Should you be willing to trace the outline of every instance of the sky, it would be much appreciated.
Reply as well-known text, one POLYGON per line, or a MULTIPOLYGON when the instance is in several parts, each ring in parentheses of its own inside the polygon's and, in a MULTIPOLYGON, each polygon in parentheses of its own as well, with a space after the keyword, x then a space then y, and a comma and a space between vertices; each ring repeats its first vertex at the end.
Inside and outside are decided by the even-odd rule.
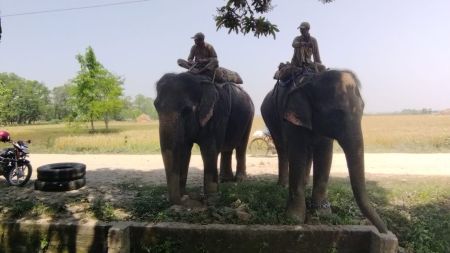
POLYGON ((239 72, 244 81, 244 88, 252 98, 258 113, 263 97, 274 87, 273 75, 279 63, 291 60, 293 52, 292 41, 300 32, 296 29, 303 20, 311 24, 310 34, 318 40, 322 62, 329 68, 353 70, 361 81, 366 113, 396 112, 405 109, 431 108, 435 110, 450 108, 450 0, 425 1, 421 0, 367 0, 363 1, 337 0, 327 5, 315 0, 273 0, 274 9, 268 15, 269 20, 278 25, 280 30, 275 39, 268 37, 255 38, 251 33, 246 35, 231 33, 224 29, 217 30, 214 21, 215 9, 227 2, 222 0, 156 0, 125 5, 22 16, 7 16, 19 13, 121 2, 125 0, 0 0, 0 10, 3 32, 0 44, 0 72, 12 72, 24 78, 41 82, 51 89, 66 83, 76 76, 79 66, 75 56, 84 52, 89 45, 93 48, 98 60, 110 71, 124 78, 125 95, 132 96, 139 94, 155 98, 155 83, 164 73, 185 71, 176 64, 177 58, 186 58, 193 43, 192 36, 201 30, 206 36, 206 41, 214 46, 221 66, 239 72))

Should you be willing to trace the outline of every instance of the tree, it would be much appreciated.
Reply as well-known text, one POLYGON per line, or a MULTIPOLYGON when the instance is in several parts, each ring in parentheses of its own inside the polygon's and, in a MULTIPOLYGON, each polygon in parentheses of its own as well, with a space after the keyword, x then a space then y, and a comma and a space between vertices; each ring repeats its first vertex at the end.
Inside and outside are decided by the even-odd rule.
POLYGON ((27 80, 12 73, 0 73, 0 111, 2 112, 0 115, 0 121, 4 123, 31 124, 31 123, 42 119, 47 120, 49 115, 47 115, 49 103, 49 90, 44 84, 34 81, 27 80))
MULTIPOLYGON (((272 35, 275 39, 276 35, 276 32, 279 32, 278 26, 272 23, 263 16, 274 8, 271 6, 272 0, 226 0, 227 4, 221 7, 217 8, 217 14, 215 18, 217 29, 223 28, 227 28, 229 33, 233 31, 237 33, 242 32, 240 33, 246 34, 252 32, 256 37, 272 35)), ((318 0, 324 3, 332 2, 334 0, 318 0)))
POLYGON ((52 119, 61 120, 62 120, 71 116, 73 112, 73 109, 71 104, 70 103, 70 92, 71 88, 72 88, 70 84, 65 84, 65 85, 53 88, 52 92, 51 93, 51 102, 53 109, 51 113, 52 113, 52 119))
POLYGON ((122 105, 120 98, 123 92, 122 83, 123 81, 118 77, 114 75, 104 68, 101 63, 97 61, 95 54, 92 48, 88 47, 84 55, 78 54, 76 57, 80 65, 80 70, 73 81, 73 88, 70 93, 73 97, 73 103, 76 109, 77 117, 81 120, 85 120, 90 121, 92 131, 96 130, 94 129, 94 120, 101 118, 104 120, 106 129, 108 129, 108 123, 111 115, 118 112, 122 105))
POLYGON ((153 99, 145 96, 141 94, 139 94, 135 96, 134 105, 140 113, 144 113, 150 116, 150 118, 155 119, 157 119, 157 113, 153 103, 154 101, 153 99))
POLYGON ((109 127, 109 122, 111 118, 120 113, 120 111, 123 106, 123 102, 121 98, 120 98, 123 94, 123 90, 122 86, 123 82, 120 78, 108 72, 106 72, 104 77, 101 78, 97 84, 98 94, 98 98, 93 103, 93 108, 96 113, 102 117, 105 124, 105 128, 108 129, 109 127))
POLYGON ((158 117, 156 110, 153 103, 154 101, 152 98, 144 96, 145 95, 139 94, 133 98, 128 96, 126 97, 122 100, 124 105, 120 114, 120 118, 123 119, 135 119, 140 115, 144 113, 150 116, 151 119, 157 119, 158 117))
POLYGON ((133 98, 129 96, 127 96, 122 99, 123 106, 121 111, 119 115, 118 114, 116 120, 127 120, 134 119, 140 114, 134 106, 133 98))

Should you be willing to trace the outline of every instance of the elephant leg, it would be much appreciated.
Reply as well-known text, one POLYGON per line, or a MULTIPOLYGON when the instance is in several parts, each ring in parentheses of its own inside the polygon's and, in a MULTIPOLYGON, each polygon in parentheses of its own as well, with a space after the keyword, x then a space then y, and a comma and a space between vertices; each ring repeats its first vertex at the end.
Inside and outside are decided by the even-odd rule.
POLYGON ((312 209, 317 209, 320 213, 327 214, 331 213, 331 209, 327 197, 327 190, 332 161, 333 149, 333 140, 325 137, 318 137, 317 141, 314 146, 313 153, 313 181, 312 200, 311 205, 312 209))
POLYGON ((287 152, 283 150, 282 152, 278 152, 277 150, 278 156, 278 185, 280 185, 284 187, 287 187, 289 183, 289 161, 287 152))
POLYGON ((347 129, 338 140, 344 151, 349 172, 352 189, 355 199, 363 215, 369 219, 373 225, 375 225, 380 232, 387 233, 387 228, 385 224, 381 219, 373 207, 370 205, 365 184, 365 180, 364 153, 364 149, 362 133, 360 125, 357 125, 347 129))
POLYGON ((204 193, 207 195, 216 193, 218 190, 218 172, 217 167, 218 153, 213 145, 210 145, 206 146, 202 145, 201 147, 200 145, 201 153, 204 165, 204 193))
POLYGON ((289 137, 288 142, 289 170, 289 194, 287 206, 287 215, 301 223, 304 223, 306 214, 305 192, 306 182, 308 174, 308 166, 310 165, 312 157, 311 142, 311 132, 304 128, 288 124, 286 127, 287 136, 289 137))
POLYGON ((280 133, 273 131, 272 133, 271 131, 273 141, 278 155, 278 185, 280 185, 284 187, 287 187, 289 183, 289 164, 288 153, 286 147, 285 147, 280 133))
POLYGON ((180 175, 179 171, 177 171, 173 163, 174 159, 173 156, 173 152, 170 150, 166 150, 162 152, 163 156, 163 160, 165 169, 169 196, 169 202, 173 204, 181 204, 180 180, 180 175))
POLYGON ((233 175, 231 163, 232 155, 232 151, 227 151, 225 152, 221 152, 220 159, 220 181, 223 182, 228 182, 233 181, 233 175))
POLYGON ((180 183, 180 192, 181 196, 185 195, 186 193, 186 188, 187 178, 189 166, 191 155, 192 145, 189 145, 191 146, 187 148, 185 153, 182 154, 181 172, 180 183))
POLYGON ((246 150, 247 146, 245 145, 236 148, 236 172, 235 181, 240 182, 247 178, 246 169, 246 150))

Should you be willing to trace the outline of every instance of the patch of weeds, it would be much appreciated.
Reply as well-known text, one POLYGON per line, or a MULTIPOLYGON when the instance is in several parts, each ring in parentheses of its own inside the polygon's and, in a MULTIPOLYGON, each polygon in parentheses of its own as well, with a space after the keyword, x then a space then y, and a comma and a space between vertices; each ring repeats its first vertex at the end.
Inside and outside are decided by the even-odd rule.
POLYGON ((46 252, 49 246, 49 242, 47 238, 46 237, 42 237, 40 240, 40 248, 41 252, 46 252))
POLYGON ((9 216, 12 218, 20 218, 25 216, 30 213, 33 209, 35 205, 36 204, 32 201, 28 200, 17 200, 13 202, 12 203, 10 207, 9 214, 9 216))
POLYGON ((31 215, 35 217, 39 217, 45 215, 53 215, 55 214, 55 210, 53 210, 51 206, 48 206, 41 202, 37 202, 33 207, 30 213, 31 215))
POLYGON ((348 185, 341 183, 334 183, 330 184, 328 197, 331 204, 332 213, 333 214, 321 217, 321 221, 326 224, 331 224, 335 225, 342 224, 354 224, 352 225, 359 223, 355 220, 361 220, 363 217, 356 203, 351 189, 348 185))
POLYGON ((132 210, 134 216, 139 219, 148 220, 159 221, 166 220, 167 216, 165 210, 169 208, 170 204, 166 197, 167 191, 167 187, 163 186, 144 186, 136 188, 137 192, 136 196, 133 201, 133 205, 132 210))
MULTIPOLYGON (((236 203, 240 203, 238 205, 247 207, 249 214, 251 214, 251 219, 247 222, 250 224, 290 224, 293 222, 287 218, 284 213, 285 211, 287 195, 287 189, 278 185, 273 181, 247 181, 238 184, 234 183, 224 184, 220 186, 220 200, 217 206, 235 207, 236 203)), ((240 221, 236 220, 232 223, 243 223, 240 221)))
POLYGON ((400 246, 408 250, 407 252, 416 252, 420 253, 437 252, 448 252, 450 248, 450 242, 447 237, 450 233, 450 201, 446 201, 440 201, 406 207, 402 206, 394 206, 387 208, 381 212, 381 216, 386 219, 388 225, 391 231, 398 236, 400 246))
POLYGON ((112 204, 100 198, 95 200, 94 201, 90 208, 94 215, 98 220, 106 221, 110 221, 117 220, 117 218, 114 212, 114 208, 112 204))

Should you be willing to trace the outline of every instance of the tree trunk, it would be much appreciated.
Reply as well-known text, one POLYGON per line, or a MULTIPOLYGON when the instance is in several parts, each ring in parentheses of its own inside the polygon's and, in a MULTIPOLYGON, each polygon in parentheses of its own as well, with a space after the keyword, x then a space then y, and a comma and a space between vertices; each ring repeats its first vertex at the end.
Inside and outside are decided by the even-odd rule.
POLYGON ((90 119, 91 127, 91 131, 95 131, 94 125, 94 121, 92 115, 91 115, 90 119))
POLYGON ((109 118, 107 112, 104 117, 105 127, 107 131, 109 128, 109 118))

